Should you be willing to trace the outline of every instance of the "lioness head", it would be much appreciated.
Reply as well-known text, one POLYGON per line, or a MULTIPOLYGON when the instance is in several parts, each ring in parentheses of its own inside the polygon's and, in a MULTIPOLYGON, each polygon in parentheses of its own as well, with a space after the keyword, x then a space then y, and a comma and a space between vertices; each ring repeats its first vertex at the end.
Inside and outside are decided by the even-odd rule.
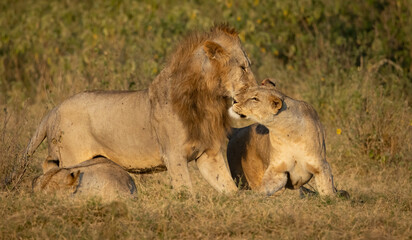
POLYGON ((275 116, 283 106, 284 95, 275 89, 275 85, 270 79, 265 79, 260 86, 251 88, 244 92, 237 95, 234 102, 233 106, 230 112, 236 117, 245 119, 249 119, 255 121, 264 125, 273 121, 275 116))
POLYGON ((70 193, 74 193, 80 181, 80 170, 74 171, 70 171, 69 169, 59 168, 53 168, 44 174, 38 177, 33 180, 32 187, 34 192, 46 192, 44 193, 53 192, 70 193))

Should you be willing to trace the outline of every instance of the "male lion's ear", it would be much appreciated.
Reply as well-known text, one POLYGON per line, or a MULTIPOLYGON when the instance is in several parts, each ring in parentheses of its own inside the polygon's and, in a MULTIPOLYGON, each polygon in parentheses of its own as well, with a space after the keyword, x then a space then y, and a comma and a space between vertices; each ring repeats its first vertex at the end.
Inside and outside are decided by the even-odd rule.
POLYGON ((228 57, 228 54, 222 46, 217 43, 212 41, 206 41, 204 44, 203 48, 206 54, 210 60, 215 59, 219 59, 228 57))
POLYGON ((69 185, 75 186, 78 185, 79 182, 80 170, 76 170, 78 171, 70 172, 66 177, 66 183, 69 185))
POLYGON ((274 114, 278 113, 278 111, 282 108, 283 104, 281 99, 277 97, 274 97, 272 100, 272 106, 274 113, 274 114))
POLYGON ((276 87, 275 80, 273 79, 267 78, 263 80, 261 84, 262 85, 270 88, 274 88, 276 87))

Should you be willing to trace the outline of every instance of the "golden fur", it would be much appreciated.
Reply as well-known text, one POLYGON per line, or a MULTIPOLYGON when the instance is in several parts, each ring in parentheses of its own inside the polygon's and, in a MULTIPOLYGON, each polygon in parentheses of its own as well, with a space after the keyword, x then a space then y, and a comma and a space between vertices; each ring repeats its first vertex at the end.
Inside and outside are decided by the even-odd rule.
MULTIPOLYGON (((218 44, 208 39, 219 39, 223 34, 227 41, 233 41, 240 45, 236 30, 230 28, 226 25, 221 25, 212 29, 208 34, 200 33, 193 33, 180 44, 175 53, 171 59, 171 74, 173 77, 171 95, 172 104, 186 128, 188 136, 188 142, 197 142, 202 145, 209 147, 216 143, 221 144, 230 128, 230 121, 227 110, 230 106, 227 101, 222 101, 224 97, 231 96, 222 80, 226 79, 231 67, 228 61, 230 60, 230 53, 218 44), (198 73, 201 71, 201 62, 194 62, 190 55, 201 44, 215 70, 212 74, 204 75, 198 73)), ((250 85, 238 82, 242 85, 238 88, 239 90, 250 85)))
POLYGON ((111 200, 118 197, 132 197, 136 196, 136 187, 134 182, 127 172, 118 165, 111 161, 105 158, 100 157, 98 158, 92 159, 71 167, 63 168, 53 168, 33 180, 33 191, 36 192, 53 193, 74 195, 95 196, 99 196, 106 200, 111 200))
MULTIPOLYGON (((300 188, 314 176, 318 190, 320 195, 331 195, 337 192, 334 186, 331 169, 326 159, 324 129, 314 108, 305 102, 292 99, 275 89, 274 84, 270 80, 266 79, 261 86, 252 88, 236 97, 233 112, 238 114, 238 117, 249 118, 260 123, 235 131, 231 137, 228 146, 227 156, 232 175, 238 181, 248 184, 252 190, 260 191, 268 195, 272 195, 287 188, 296 189, 300 188)), ((345 191, 339 191, 340 195, 349 196, 345 191)))
POLYGON ((176 188, 184 187, 192 190, 191 182, 187 166, 188 161, 196 160, 201 173, 210 184, 219 191, 231 192, 237 190, 225 163, 221 149, 230 125, 236 123, 237 119, 231 119, 227 112, 231 104, 229 99, 238 93, 257 84, 250 69, 250 62, 241 46, 237 33, 226 25, 214 26, 209 32, 202 33, 196 32, 191 34, 180 43, 162 71, 153 81, 147 90, 135 92, 87 92, 78 94, 68 99, 55 108, 45 117, 28 145, 26 153, 30 157, 42 141, 47 137, 49 148, 49 155, 44 166, 45 171, 58 163, 60 167, 75 165, 84 160, 99 155, 107 157, 132 172, 143 173, 155 171, 168 170, 172 185, 176 188))

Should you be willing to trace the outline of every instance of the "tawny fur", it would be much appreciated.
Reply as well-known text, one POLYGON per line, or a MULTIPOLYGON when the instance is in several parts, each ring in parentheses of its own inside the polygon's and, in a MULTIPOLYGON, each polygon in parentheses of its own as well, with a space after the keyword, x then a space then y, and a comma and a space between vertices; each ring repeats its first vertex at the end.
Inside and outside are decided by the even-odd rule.
MULTIPOLYGON (((235 131, 229 141, 227 153, 228 161, 233 177, 247 185, 252 189, 270 195, 280 192, 286 188, 298 189, 308 182, 314 175, 319 195, 334 195, 337 191, 333 183, 333 178, 331 168, 326 160, 325 139, 324 129, 314 108, 305 102, 293 99, 276 90, 273 83, 268 79, 263 82, 263 86, 252 88, 235 98, 237 102, 232 107, 234 112, 245 118, 249 118, 264 125, 257 124, 235 131)), ((346 197, 349 196, 344 190, 338 193, 346 197)))
POLYGON ((222 101, 224 97, 229 95, 228 91, 221 85, 221 80, 227 77, 229 70, 228 62, 230 55, 226 50, 212 42, 209 39, 219 38, 222 34, 231 41, 239 42, 237 34, 235 30, 230 28, 225 24, 213 29, 207 34, 197 33, 193 33, 180 44, 171 60, 172 89, 171 96, 173 106, 185 126, 187 130, 189 144, 192 143, 198 143, 206 147, 210 147, 216 144, 220 145, 226 136, 226 134, 230 128, 230 121, 227 110, 230 106, 227 101, 222 101), (210 55, 211 63, 216 70, 213 74, 207 75, 198 74, 202 71, 200 64, 195 64, 190 56, 196 48, 204 43, 210 55))
POLYGON ((85 159, 89 159, 99 155, 109 158, 129 171, 139 173, 168 170, 172 185, 176 188, 182 187, 192 189, 191 182, 187 166, 187 161, 196 160, 201 174, 216 190, 223 192, 232 192, 237 190, 231 178, 223 157, 222 150, 230 124, 236 124, 242 122, 231 118, 226 111, 231 105, 230 98, 248 88, 257 84, 250 68, 250 62, 243 49, 236 32, 226 25, 219 25, 204 33, 195 32, 191 34, 180 43, 162 71, 153 81, 147 90, 132 92, 86 92, 75 95, 54 108, 43 120, 31 140, 26 151, 27 156, 31 156, 42 141, 47 137, 49 153, 44 165, 44 171, 56 166, 65 167, 77 164, 85 159))
POLYGON ((97 196, 101 197, 105 200, 112 200, 121 197, 136 197, 136 187, 134 181, 126 171, 118 165, 111 161, 105 158, 99 157, 100 158, 91 159, 74 166, 65 168, 53 168, 33 180, 33 191, 47 193, 68 195, 97 196))

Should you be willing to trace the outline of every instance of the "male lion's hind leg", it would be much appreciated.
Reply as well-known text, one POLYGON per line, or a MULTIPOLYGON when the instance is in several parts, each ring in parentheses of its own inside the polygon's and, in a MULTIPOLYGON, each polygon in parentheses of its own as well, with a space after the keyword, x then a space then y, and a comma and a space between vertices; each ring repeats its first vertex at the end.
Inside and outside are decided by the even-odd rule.
POLYGON ((56 167, 60 167, 61 165, 60 159, 61 160, 60 148, 57 141, 53 138, 51 136, 52 140, 49 143, 48 155, 46 159, 44 160, 42 165, 43 173, 45 173, 49 170, 56 167))
POLYGON ((43 162, 42 166, 43 172, 44 173, 45 173, 50 170, 50 169, 55 168, 57 167, 58 169, 60 161, 58 159, 54 158, 53 157, 49 155, 43 162))
POLYGON ((272 165, 270 165, 263 175, 260 191, 261 192, 265 193, 267 196, 271 196, 275 194, 277 195, 281 193, 285 190, 285 188, 287 181, 287 174, 283 172, 277 172, 275 167, 272 165))
POLYGON ((204 178, 211 184, 213 188, 220 192, 230 193, 235 192, 238 190, 232 178, 222 153, 220 151, 215 154, 205 153, 199 158, 196 161, 199 170, 204 178))

